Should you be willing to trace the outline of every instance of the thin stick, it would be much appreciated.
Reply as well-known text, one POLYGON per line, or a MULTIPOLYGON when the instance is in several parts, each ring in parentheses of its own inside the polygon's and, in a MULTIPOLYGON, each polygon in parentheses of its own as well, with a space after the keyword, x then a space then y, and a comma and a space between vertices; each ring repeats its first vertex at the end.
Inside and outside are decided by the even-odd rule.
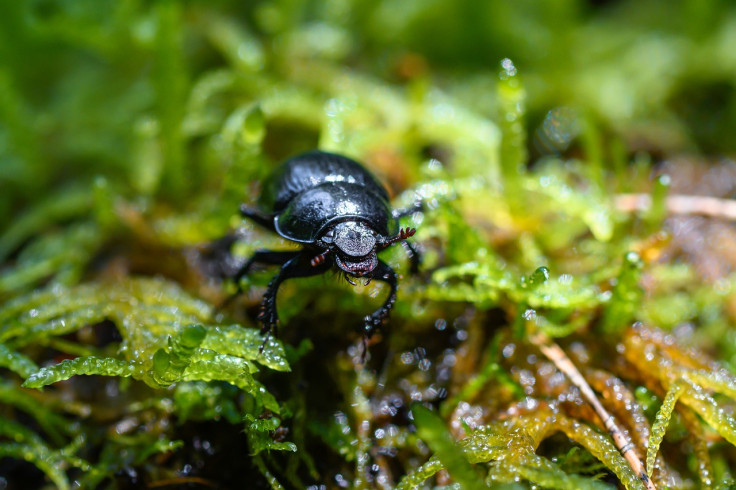
MULTIPOLYGON (((736 220, 736 200, 718 198, 706 196, 672 194, 666 197, 665 205, 668 213, 678 215, 699 215, 736 220)), ((650 194, 619 194, 615 196, 614 203, 615 208, 625 212, 646 211, 651 208, 652 203, 650 194)))
POLYGON ((614 417, 608 413, 596 396, 592 389, 572 362, 562 349, 544 334, 540 332, 530 337, 530 341, 539 348, 542 352, 560 371, 564 373, 579 390, 584 398, 594 409, 613 439, 616 446, 648 490, 657 490, 654 484, 648 476, 644 466, 634 451, 634 445, 628 436, 618 426, 614 417))
POLYGON ((169 486, 179 486, 187 484, 198 484, 206 486, 212 488, 216 488, 216 485, 212 482, 203 478, 189 476, 191 477, 179 477, 155 481, 147 484, 147 488, 155 488, 169 486))

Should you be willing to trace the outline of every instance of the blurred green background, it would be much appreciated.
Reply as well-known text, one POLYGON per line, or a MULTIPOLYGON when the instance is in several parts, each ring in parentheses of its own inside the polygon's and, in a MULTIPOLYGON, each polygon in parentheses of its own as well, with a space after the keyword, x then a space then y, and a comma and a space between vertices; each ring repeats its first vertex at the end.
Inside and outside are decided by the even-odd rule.
POLYGON ((631 151, 642 150, 662 156, 691 151, 715 155, 734 151, 736 49, 736 14, 730 1, 494 1, 319 1, 187 2, 6 0, 0 22, 0 168, 2 229, 6 229, 18 213, 53 190, 101 176, 135 195, 160 195, 178 205, 216 185, 222 178, 223 157, 213 156, 207 137, 219 131, 234 108, 248 103, 259 104, 269 127, 266 148, 275 159, 316 143, 316 132, 327 111, 326 103, 339 88, 332 71, 370 76, 406 97, 418 83, 444 92, 479 116, 493 121, 499 114, 494 90, 500 59, 510 58, 518 67, 527 89, 528 131, 533 134, 548 111, 563 105, 579 111, 631 151))

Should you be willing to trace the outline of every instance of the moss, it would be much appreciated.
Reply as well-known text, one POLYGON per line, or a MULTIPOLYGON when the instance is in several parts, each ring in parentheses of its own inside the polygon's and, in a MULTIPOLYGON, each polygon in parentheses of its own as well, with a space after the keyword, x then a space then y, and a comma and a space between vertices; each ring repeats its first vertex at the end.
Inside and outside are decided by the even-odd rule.
POLYGON ((14 2, 0 23, 0 271, 0 484, 91 488, 197 484, 221 487, 301 488, 311 485, 394 488, 449 486, 592 488, 644 485, 606 434, 606 427, 559 368, 528 340, 531 334, 555 339, 629 437, 656 487, 711 487, 731 481, 736 453, 736 332, 733 328, 736 260, 731 229, 715 218, 672 216, 668 196, 684 193, 729 197, 736 182, 731 164, 707 158, 736 150, 729 132, 736 124, 733 37, 736 11, 728 2, 479 2, 412 2, 398 9, 387 2, 165 2, 14 2), (261 181, 282 158, 315 147, 347 154, 366 163, 387 186, 397 207, 423 200, 424 210, 402 219, 402 227, 413 227, 424 258, 419 275, 411 275, 400 248, 382 255, 403 277, 391 320, 371 344, 363 365, 359 325, 387 291, 380 283, 352 288, 325 276, 287 282, 280 294, 281 336, 264 340, 257 322, 258 302, 273 271, 254 271, 237 286, 227 279, 256 249, 294 246, 238 218, 238 206, 256 203, 261 181), (623 209, 622 192, 646 195, 649 210, 623 209), (225 302, 239 286, 246 294, 225 302))

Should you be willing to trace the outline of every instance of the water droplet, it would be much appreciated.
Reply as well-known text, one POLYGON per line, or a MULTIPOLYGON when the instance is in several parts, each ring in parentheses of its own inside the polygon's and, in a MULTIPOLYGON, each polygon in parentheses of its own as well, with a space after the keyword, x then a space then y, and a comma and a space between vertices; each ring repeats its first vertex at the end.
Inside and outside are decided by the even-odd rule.
POLYGON ((510 58, 505 58, 500 62, 502 70, 500 75, 501 79, 505 79, 513 77, 517 74, 517 69, 514 64, 510 58))
POLYGON ((516 348, 515 344, 511 343, 503 347, 502 353, 505 358, 509 358, 514 355, 516 348))

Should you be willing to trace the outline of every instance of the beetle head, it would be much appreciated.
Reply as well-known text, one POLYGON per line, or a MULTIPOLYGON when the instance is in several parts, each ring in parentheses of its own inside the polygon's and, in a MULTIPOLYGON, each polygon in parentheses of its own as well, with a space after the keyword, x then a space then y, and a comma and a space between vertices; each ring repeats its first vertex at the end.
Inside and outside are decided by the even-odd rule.
POLYGON ((416 230, 414 228, 400 229, 398 235, 386 237, 376 231, 362 221, 343 221, 330 228, 317 240, 317 244, 327 249, 312 259, 312 265, 315 266, 324 263, 326 257, 334 254, 336 265, 345 273, 345 277, 351 284, 355 285, 350 276, 356 277, 369 276, 366 286, 370 282, 371 274, 378 264, 377 252, 395 243, 413 236, 416 230))
POLYGON ((352 276, 359 277, 370 274, 378 264, 377 252, 376 248, 378 242, 375 231, 361 221, 345 221, 338 224, 329 230, 320 239, 331 251, 335 252, 335 264, 346 273, 352 276))

